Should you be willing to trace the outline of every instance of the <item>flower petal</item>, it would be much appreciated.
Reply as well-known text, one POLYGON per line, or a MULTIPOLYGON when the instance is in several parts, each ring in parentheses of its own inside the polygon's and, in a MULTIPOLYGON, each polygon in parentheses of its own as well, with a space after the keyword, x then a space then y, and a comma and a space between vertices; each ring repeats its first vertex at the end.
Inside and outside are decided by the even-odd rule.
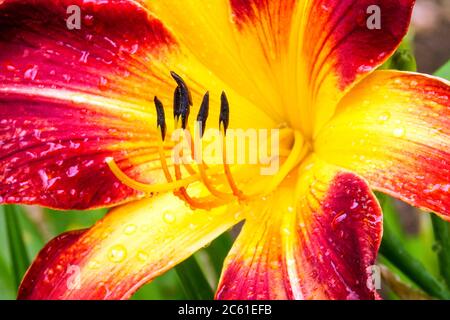
POLYGON ((283 105, 286 104, 279 89, 286 84, 284 63, 286 59, 291 22, 296 2, 295 0, 250 0, 246 1, 238 0, 214 0, 206 2, 195 0, 187 0, 183 1, 173 0, 161 1, 141 0, 150 12, 163 21, 176 36, 177 40, 185 46, 195 58, 226 83, 239 94, 248 98, 254 105, 263 110, 278 123, 283 122, 283 105))
POLYGON ((320 156, 328 161, 357 172, 368 180, 371 187, 396 197, 412 205, 436 212, 448 220, 450 215, 450 85, 448 81, 425 75, 393 71, 378 71, 359 84, 343 99, 338 108, 336 115, 320 134, 315 144, 315 149, 320 156))
MULTIPOLYGON (((300 1, 305 5, 297 14, 303 17, 296 19, 300 25, 297 33, 293 32, 291 40, 293 44, 292 49, 291 59, 298 60, 298 76, 302 90, 297 90, 297 105, 302 106, 301 115, 301 124, 306 132, 314 135, 330 119, 339 100, 353 85, 384 62, 395 50, 406 33, 410 21, 414 0, 321 0, 319 1, 300 1), (370 27, 373 17, 379 13, 380 20, 380 29, 370 27)), ((292 116, 299 112, 293 108, 292 116)))
POLYGON ((162 176, 157 169, 142 175, 142 167, 154 165, 148 155, 155 152, 156 130, 146 129, 148 121, 153 121, 153 115, 147 111, 151 106, 149 101, 145 101, 144 90, 133 91, 148 82, 142 67, 144 59, 148 54, 158 56, 173 49, 174 41, 158 20, 148 17, 145 11, 128 2, 39 1, 4 1, 0 7, 0 84, 0 138, 0 202, 37 204, 63 209, 108 206, 135 198, 136 192, 118 182, 103 160, 107 157, 113 156, 129 174, 144 181, 157 182, 162 176), (66 25, 66 9, 71 5, 79 5, 82 15, 82 28, 78 30, 69 30, 66 25))
POLYGON ((316 160, 311 160, 302 170, 299 179, 289 178, 265 203, 253 208, 253 215, 248 216, 243 229, 226 261, 217 295, 218 299, 373 299, 378 297, 371 283, 372 271, 370 267, 374 264, 382 233, 381 211, 377 201, 364 180, 354 174, 316 160))
POLYGON ((211 241, 239 221, 235 215, 239 208, 232 209, 223 207, 210 211, 198 210, 192 211, 180 200, 171 194, 163 194, 152 198, 125 205, 112 211, 89 230, 62 235, 49 243, 39 254, 24 278, 19 293, 19 299, 127 299, 142 285, 168 270, 211 241))
MULTIPOLYGON (((20 203, 35 204, 62 209, 76 208, 81 209, 118 204, 136 197, 136 192, 121 184, 112 174, 103 160, 112 156, 131 177, 145 183, 165 182, 158 156, 156 118, 152 98, 157 95, 171 113, 174 85, 169 71, 183 65, 192 67, 190 74, 194 101, 197 105, 206 91, 205 85, 211 86, 211 100, 217 107, 211 108, 210 117, 218 117, 220 91, 226 89, 233 109, 237 104, 242 110, 234 113, 229 127, 250 125, 248 119, 252 115, 253 126, 270 127, 271 120, 242 98, 226 86, 197 61, 192 61, 162 22, 131 1, 3 1, 0 5, 0 136, 0 203, 20 203), (68 17, 67 8, 73 5, 81 7, 81 29, 69 30, 66 23, 68 17)), ((172 122, 168 121, 168 136, 173 126, 172 122)))

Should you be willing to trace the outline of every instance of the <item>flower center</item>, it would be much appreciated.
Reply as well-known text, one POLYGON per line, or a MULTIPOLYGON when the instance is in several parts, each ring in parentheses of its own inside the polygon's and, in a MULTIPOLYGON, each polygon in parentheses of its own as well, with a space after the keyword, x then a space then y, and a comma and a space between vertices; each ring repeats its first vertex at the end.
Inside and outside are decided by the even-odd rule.
POLYGON ((165 149, 167 149, 166 138, 167 127, 165 113, 163 105, 157 97, 154 98, 157 120, 157 126, 160 132, 160 137, 158 141, 159 158, 161 163, 161 167, 167 182, 163 184, 147 184, 136 181, 125 174, 118 166, 112 158, 108 158, 106 162, 113 173, 122 183, 138 191, 148 194, 171 191, 193 208, 206 209, 208 210, 228 203, 234 200, 243 201, 250 201, 271 193, 285 178, 294 168, 298 166, 311 150, 299 131, 288 128, 277 129, 277 134, 271 143, 278 146, 277 154, 271 154, 272 158, 276 157, 278 161, 282 160, 281 166, 263 183, 259 183, 260 187, 248 193, 242 189, 235 176, 248 175, 238 166, 233 166, 235 173, 230 166, 229 152, 227 136, 230 112, 229 104, 226 94, 222 91, 219 119, 219 136, 221 144, 221 166, 212 166, 201 158, 194 161, 195 167, 190 162, 182 161, 187 153, 192 161, 197 153, 196 148, 198 144, 202 144, 209 112, 209 92, 204 95, 196 120, 197 130, 195 130, 197 138, 193 144, 188 120, 192 103, 190 91, 182 78, 175 73, 170 72, 177 85, 174 93, 173 110, 175 125, 175 130, 180 130, 185 139, 189 141, 190 151, 182 148, 174 152, 173 167, 173 173, 170 172, 165 153, 165 149), (188 188, 191 184, 202 184, 209 194, 203 197, 195 197, 189 194, 188 188), (227 189, 219 188, 226 183, 227 189), (220 179, 225 183, 217 183, 220 179))

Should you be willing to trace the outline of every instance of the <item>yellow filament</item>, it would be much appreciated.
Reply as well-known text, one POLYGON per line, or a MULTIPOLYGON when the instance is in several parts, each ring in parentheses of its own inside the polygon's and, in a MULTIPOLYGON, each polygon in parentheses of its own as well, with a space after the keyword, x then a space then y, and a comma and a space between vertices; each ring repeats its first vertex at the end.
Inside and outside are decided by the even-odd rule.
POLYGON ((222 192, 216 189, 213 185, 206 172, 206 167, 205 163, 202 163, 198 165, 202 181, 203 182, 205 186, 211 194, 219 198, 226 200, 232 200, 233 196, 233 195, 228 193, 222 192))
POLYGON ((223 164, 226 177, 229 185, 233 193, 233 195, 237 197, 242 200, 246 198, 243 193, 238 187, 231 173, 231 171, 227 162, 226 137, 224 130, 223 129, 221 130, 223 145, 223 164))
MULTIPOLYGON (((173 178, 168 166, 164 148, 164 142, 161 137, 158 142, 158 151, 162 169, 168 183, 157 184, 153 185, 139 182, 129 177, 117 164, 112 158, 108 158, 106 162, 113 174, 124 184, 138 191, 149 193, 172 192, 194 208, 211 209, 223 205, 230 201, 235 197, 241 200, 248 200, 263 194, 271 193, 283 180, 301 161, 309 150, 300 132, 294 131, 294 144, 292 150, 285 148, 280 149, 280 157, 286 158, 277 174, 271 180, 268 185, 258 192, 253 195, 246 195, 239 188, 233 176, 229 165, 227 161, 227 146, 225 133, 222 128, 221 132, 223 143, 223 169, 228 183, 232 193, 222 192, 215 186, 210 177, 219 172, 220 166, 215 166, 210 169, 203 160, 198 166, 198 172, 188 165, 183 164, 190 175, 184 179, 182 176, 181 168, 179 163, 174 162, 175 178, 173 178), (208 197, 196 198, 190 197, 187 191, 188 186, 195 182, 202 182, 205 187, 214 198, 208 197)), ((191 158, 193 159, 195 149, 191 141, 191 158)), ((183 157, 183 150, 181 150, 179 156, 183 157)), ((185 139, 189 139, 187 130, 185 139)))
MULTIPOLYGON (((228 200, 224 201, 223 199, 219 199, 201 198, 194 198, 189 195, 185 186, 183 186, 174 193, 181 198, 193 208, 205 209, 208 210, 225 204, 228 200)), ((175 163, 174 166, 175 172, 175 176, 178 181, 182 181, 182 176, 179 163, 175 163)), ((191 158, 194 151, 192 143, 191 142, 191 158)), ((183 150, 181 150, 179 156, 183 158, 183 150)), ((186 138, 189 139, 189 138, 186 134, 186 138)), ((202 176, 200 177, 203 182, 202 176)), ((199 174, 194 174, 197 176, 199 174)), ((187 135, 187 130, 186 133, 187 135)))
POLYGON ((161 139, 159 139, 158 146, 158 150, 162 167, 163 171, 167 181, 168 182, 170 183, 173 180, 168 168, 166 159, 163 147, 163 140, 161 139))
POLYGON ((188 185, 194 182, 199 180, 200 174, 192 175, 184 179, 171 182, 163 184, 159 184, 151 185, 139 182, 131 178, 120 169, 116 163, 113 158, 107 158, 106 162, 110 169, 117 178, 124 184, 138 191, 147 193, 164 192, 175 190, 188 185))

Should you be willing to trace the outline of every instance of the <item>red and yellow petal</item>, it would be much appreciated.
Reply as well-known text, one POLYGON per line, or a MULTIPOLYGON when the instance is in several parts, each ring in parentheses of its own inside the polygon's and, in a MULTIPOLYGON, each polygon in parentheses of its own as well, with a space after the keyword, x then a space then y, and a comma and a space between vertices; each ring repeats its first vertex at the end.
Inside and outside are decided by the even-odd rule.
MULTIPOLYGON (((112 205, 133 199, 138 194, 115 179, 105 163, 105 158, 113 157, 123 170, 133 178, 146 183, 165 182, 157 152, 158 134, 152 96, 158 95, 167 108, 166 113, 170 118, 175 83, 170 77, 170 69, 178 71, 179 66, 191 67, 188 85, 192 85, 194 103, 199 104, 208 84, 211 91, 211 100, 218 108, 211 108, 211 117, 218 116, 220 91, 226 89, 232 106, 239 105, 242 111, 234 114, 230 127, 250 125, 247 120, 251 115, 255 121, 252 125, 270 127, 271 120, 253 107, 225 85, 196 60, 191 61, 185 50, 161 21, 133 2, 121 1, 65 1, 3 1, 0 6, 0 139, 0 202, 37 204, 61 209, 76 208, 80 209, 112 205), (82 14, 81 29, 69 30, 66 25, 67 9, 71 5, 79 5, 82 14)), ((173 128, 172 121, 168 121, 169 131, 173 128)))
POLYGON ((384 62, 395 50, 407 31, 412 11, 415 0, 320 0, 318 1, 300 1, 296 20, 299 26, 295 26, 291 39, 292 49, 290 59, 297 65, 299 85, 302 89, 296 91, 299 109, 292 108, 291 118, 300 112, 301 116, 300 124, 308 135, 315 135, 324 123, 330 119, 339 100, 353 85, 384 62), (369 18, 374 14, 368 7, 379 8, 380 20, 380 29, 370 29, 367 25, 369 18))
POLYGON ((141 286, 174 266, 211 241, 239 221, 236 209, 222 207, 211 211, 197 210, 193 211, 182 201, 171 194, 163 194, 153 198, 131 203, 115 209, 89 230, 72 232, 64 234, 50 242, 39 254, 25 276, 19 291, 18 299, 127 299, 141 286))
POLYGON ((445 80, 418 74, 392 71, 377 71, 355 87, 341 102, 335 116, 319 135, 315 145, 315 150, 320 156, 328 161, 358 173, 367 179, 373 188, 391 195, 418 207, 438 213, 448 220, 450 215, 450 84, 445 80))
POLYGON ((354 174, 317 160, 311 160, 306 163, 298 177, 289 177, 274 194, 252 208, 252 213, 248 216, 242 231, 226 261, 217 295, 218 299, 374 299, 378 297, 370 279, 381 239, 382 229, 382 214, 378 203, 365 181, 354 174))

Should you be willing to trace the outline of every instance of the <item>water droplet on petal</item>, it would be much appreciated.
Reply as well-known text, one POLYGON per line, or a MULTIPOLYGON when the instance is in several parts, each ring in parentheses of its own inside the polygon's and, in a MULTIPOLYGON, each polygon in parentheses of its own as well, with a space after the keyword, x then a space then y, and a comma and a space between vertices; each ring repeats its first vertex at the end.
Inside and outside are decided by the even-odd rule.
POLYGON ((130 224, 126 226, 125 225, 124 232, 126 235, 131 235, 135 233, 137 229, 137 226, 133 224, 130 224))
POLYGON ((30 80, 35 80, 36 77, 38 72, 38 67, 39 66, 35 65, 25 71, 24 76, 25 79, 30 80))
POLYGON ((189 227, 191 230, 195 230, 197 227, 197 225, 193 223, 191 223, 190 222, 189 227))
POLYGON ((103 91, 107 89, 107 85, 108 81, 105 77, 101 76, 99 80, 98 85, 99 89, 103 91))
POLYGON ((335 229, 337 228, 340 223, 344 221, 347 217, 347 213, 345 212, 341 212, 337 214, 336 215, 332 221, 332 228, 335 229))
POLYGON ((163 214, 163 220, 168 224, 170 224, 174 223, 176 218, 175 217, 171 212, 166 212, 164 213, 163 214))
POLYGON ((108 259, 112 262, 118 263, 123 261, 125 260, 127 255, 127 251, 125 247, 124 246, 119 244, 120 245, 115 245, 110 248, 108 252, 108 259))
POLYGON ((143 262, 147 261, 149 258, 149 254, 146 252, 142 250, 140 250, 139 252, 138 250, 137 257, 138 259, 143 262))
POLYGON ((91 260, 90 262, 89 260, 88 267, 88 268, 93 269, 98 269, 100 268, 100 264, 99 262, 95 260, 91 260))
POLYGON ((405 134, 405 129, 403 128, 396 128, 395 130, 394 128, 393 135, 398 138, 399 138, 404 136, 405 134))
POLYGON ((360 204, 356 201, 353 201, 350 207, 351 210, 356 209, 359 205, 360 204))
POLYGON ((380 118, 378 118, 381 123, 383 123, 389 120, 391 116, 392 115, 388 112, 384 112, 378 117, 380 118))
POLYGON ((73 177, 76 176, 79 172, 79 170, 78 165, 76 165, 71 167, 66 171, 66 175, 69 177, 73 177))

